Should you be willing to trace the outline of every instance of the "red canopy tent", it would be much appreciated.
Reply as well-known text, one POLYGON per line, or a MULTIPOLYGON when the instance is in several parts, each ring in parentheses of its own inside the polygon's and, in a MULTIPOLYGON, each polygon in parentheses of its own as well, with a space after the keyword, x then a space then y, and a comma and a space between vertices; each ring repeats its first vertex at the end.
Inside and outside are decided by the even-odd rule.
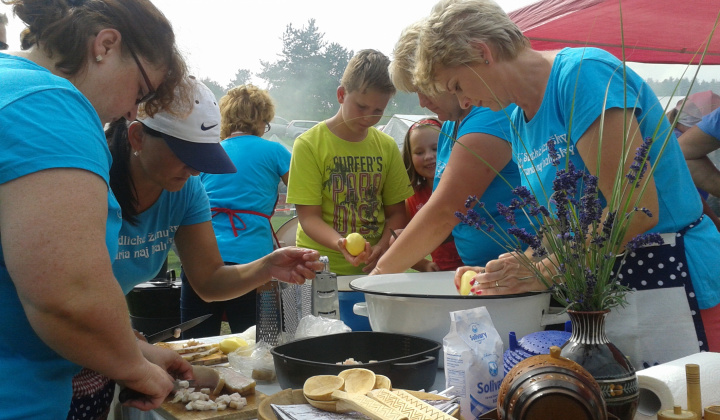
MULTIPOLYGON (((531 41, 534 49, 543 50, 587 46, 603 48, 622 60, 622 45, 625 45, 625 60, 630 62, 680 64, 697 64, 720 14, 720 0, 623 0, 543 0, 510 13, 511 18, 531 41), (621 8, 623 33, 621 32, 621 8)), ((708 51, 703 60, 703 64, 720 64, 720 26, 712 36, 708 51)))

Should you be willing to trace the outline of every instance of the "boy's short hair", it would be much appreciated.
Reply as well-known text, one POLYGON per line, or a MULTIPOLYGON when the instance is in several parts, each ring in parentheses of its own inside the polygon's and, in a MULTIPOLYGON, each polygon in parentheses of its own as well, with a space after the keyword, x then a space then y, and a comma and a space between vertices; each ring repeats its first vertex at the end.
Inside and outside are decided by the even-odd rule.
POLYGON ((396 89, 390 78, 388 69, 390 62, 389 58, 379 51, 371 49, 366 49, 360 51, 351 58, 345 70, 341 80, 341 85, 345 88, 348 93, 356 91, 365 92, 370 89, 383 93, 395 94, 396 89))

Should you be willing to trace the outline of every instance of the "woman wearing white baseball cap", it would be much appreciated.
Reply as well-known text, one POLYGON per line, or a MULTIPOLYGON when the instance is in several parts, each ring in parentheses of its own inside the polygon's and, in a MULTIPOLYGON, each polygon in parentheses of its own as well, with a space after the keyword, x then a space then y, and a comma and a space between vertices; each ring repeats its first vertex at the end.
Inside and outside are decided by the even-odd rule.
MULTIPOLYGON (((171 246, 175 244, 184 269, 192 274, 191 285, 201 298, 207 301, 222 301, 238 297, 275 278, 290 283, 302 283, 322 268, 317 251, 292 247, 279 249, 262 258, 247 264, 226 266, 221 258, 211 221, 209 201, 198 175, 201 172, 216 173, 231 173, 237 170, 220 144, 220 112, 214 96, 208 87, 193 78, 189 78, 193 93, 193 108, 185 118, 178 118, 166 112, 157 113, 151 118, 140 113, 137 121, 128 124, 123 120, 114 122, 107 131, 113 162, 110 173, 110 185, 121 207, 123 220, 118 243, 119 247, 113 266, 113 272, 125 294, 129 293, 135 286, 154 278, 163 265, 171 246)), ((100 381, 92 372, 84 371, 74 382, 74 388, 79 389, 100 381)), ((92 392, 98 402, 113 384, 107 380, 105 386, 92 392)), ((140 346, 150 354, 156 349, 150 344, 140 346)))
MULTIPOLYGON (((163 139, 177 158, 189 168, 195 171, 194 176, 199 172, 216 174, 235 173, 236 168, 220 144, 220 111, 214 94, 203 84, 191 76, 190 82, 196 86, 193 107, 190 113, 184 119, 168 113, 159 113, 151 117, 139 112, 138 119, 144 128, 146 133, 163 139)), ((139 154, 142 153, 142 139, 133 150, 139 154)), ((141 163, 146 163, 140 158, 141 163)))

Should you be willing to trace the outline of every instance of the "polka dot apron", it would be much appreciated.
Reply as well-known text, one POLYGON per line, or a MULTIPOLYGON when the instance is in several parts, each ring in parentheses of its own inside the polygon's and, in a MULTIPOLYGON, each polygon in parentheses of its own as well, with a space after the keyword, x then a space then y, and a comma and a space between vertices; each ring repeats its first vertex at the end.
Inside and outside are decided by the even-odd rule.
POLYGON ((80 373, 73 378, 73 396, 67 418, 67 420, 95 420, 106 419, 109 413, 109 409, 114 398, 115 382, 104 376, 85 367, 80 373))
POLYGON ((608 337, 631 361, 636 369, 642 369, 702 351, 707 351, 708 347, 699 307, 690 276, 685 251, 684 234, 701 222, 703 215, 697 220, 675 234, 663 234, 664 245, 643 247, 630 254, 621 264, 618 279, 634 291, 628 294, 629 305, 624 308, 614 308, 608 318, 606 328, 608 337))

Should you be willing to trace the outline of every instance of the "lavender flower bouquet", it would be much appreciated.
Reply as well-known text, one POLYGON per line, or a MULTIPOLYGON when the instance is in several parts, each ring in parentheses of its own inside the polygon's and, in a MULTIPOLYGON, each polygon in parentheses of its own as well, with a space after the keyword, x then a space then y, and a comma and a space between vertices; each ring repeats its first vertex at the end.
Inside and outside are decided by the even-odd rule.
MULTIPOLYGON (((623 246, 622 242, 631 219, 636 212, 652 217, 648 209, 633 207, 631 202, 613 197, 606 211, 599 193, 597 176, 577 170, 570 160, 563 160, 564 168, 558 168, 549 201, 554 208, 552 212, 538 203, 536 197, 524 186, 513 188, 514 199, 507 205, 497 202, 497 209, 511 226, 502 237, 506 242, 503 246, 515 252, 515 257, 553 291, 556 299, 569 309, 580 311, 606 310, 626 303, 625 296, 630 290, 620 282, 615 268, 622 262, 627 254, 644 245, 663 243, 660 235, 655 233, 637 235, 623 246), (530 218, 533 222, 533 231, 517 227, 517 216, 530 218), (525 246, 530 247, 531 253, 523 253, 525 246)), ((648 166, 648 152, 653 140, 647 137, 637 151, 628 173, 624 175, 624 182, 616 190, 633 191, 646 173, 648 166)), ((494 224, 485 208, 485 203, 479 202, 477 197, 471 196, 466 203, 466 214, 457 211, 456 216, 464 223, 489 233, 494 231, 494 224)), ((559 167, 561 162, 552 140, 547 143, 552 165, 559 167)))

